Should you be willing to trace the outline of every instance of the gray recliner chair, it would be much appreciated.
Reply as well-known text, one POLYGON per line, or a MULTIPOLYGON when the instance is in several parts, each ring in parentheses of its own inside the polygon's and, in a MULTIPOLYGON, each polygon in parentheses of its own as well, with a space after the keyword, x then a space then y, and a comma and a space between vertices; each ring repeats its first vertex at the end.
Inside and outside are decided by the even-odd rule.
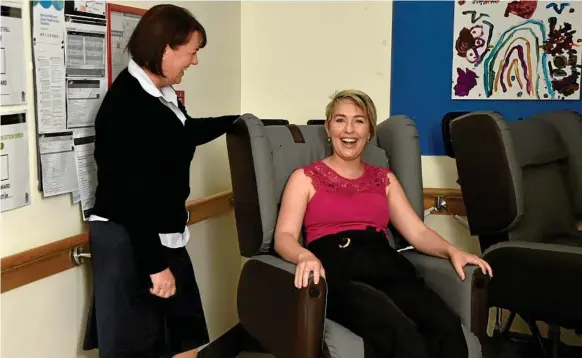
POLYGON ((582 221, 582 116, 577 112, 561 110, 543 113, 516 122, 507 122, 499 113, 482 111, 462 115, 450 121, 450 137, 471 233, 479 237, 484 259, 488 261, 494 271, 494 276, 487 288, 488 306, 508 310, 512 313, 502 333, 506 333, 517 313, 529 324, 532 335, 539 343, 546 356, 558 357, 561 327, 582 331, 582 232, 576 230, 576 221, 582 221), (551 346, 543 341, 535 321, 545 321, 550 327, 551 346))
MULTIPOLYGON (((293 125, 284 120, 261 120, 250 114, 244 114, 235 124, 235 129, 226 135, 233 191, 235 216, 241 255, 249 260, 245 262, 239 281, 237 300, 240 325, 248 336, 260 344, 255 350, 268 352, 278 357, 313 358, 325 357, 342 358, 363 358, 363 342, 361 338, 337 323, 325 318, 326 296, 326 282, 322 279, 317 286, 311 280, 308 288, 296 289, 293 283, 295 269, 294 265, 279 258, 272 248, 274 231, 282 192, 289 176, 294 169, 325 157, 332 153, 322 124, 293 125)), ((483 293, 487 279, 476 266, 466 267, 466 281, 461 281, 448 260, 427 256, 408 249, 404 254, 416 267, 425 280, 450 306, 460 317, 466 333, 471 358, 482 358, 481 347, 477 336, 482 335, 478 330, 487 319, 483 293)), ((391 168, 402 184, 407 195, 419 217, 423 218, 423 195, 420 153, 417 130, 413 121, 405 116, 394 116, 378 124, 377 136, 366 147, 363 157, 367 163, 391 168)), ((408 246, 396 231, 390 226, 391 243, 397 247, 408 246)))

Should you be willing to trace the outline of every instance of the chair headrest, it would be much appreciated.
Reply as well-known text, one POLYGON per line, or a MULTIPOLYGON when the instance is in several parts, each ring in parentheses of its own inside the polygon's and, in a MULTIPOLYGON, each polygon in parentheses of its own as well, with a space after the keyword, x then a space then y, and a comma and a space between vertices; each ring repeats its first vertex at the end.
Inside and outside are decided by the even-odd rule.
MULTIPOLYGON (((568 210, 572 202, 579 217, 582 217, 582 123, 578 117, 567 118, 564 112, 540 115, 513 122, 508 122, 497 112, 478 111, 453 119, 451 129, 458 173, 472 235, 487 235, 511 231, 528 215, 529 221, 536 211, 531 211, 532 205, 546 210, 550 206, 560 202, 559 208, 556 212, 565 217, 563 210, 568 210), (547 193, 553 190, 551 200, 546 196, 536 194, 545 184, 547 193), (567 185, 570 178, 572 185, 567 185)), ((552 222, 548 215, 544 222, 552 222)), ((555 222, 551 225, 559 227, 555 222)))
POLYGON ((542 121, 552 125, 561 138, 566 151, 568 152, 568 163, 570 175, 570 181, 573 193, 573 200, 575 213, 578 219, 582 221, 582 114, 571 110, 557 110, 540 113, 528 118, 529 121, 542 121))
POLYGON ((518 162, 522 167, 549 164, 549 163, 568 158, 568 152, 560 135, 551 124, 544 121, 534 120, 523 120, 509 123, 510 132, 513 140, 513 144, 518 162))

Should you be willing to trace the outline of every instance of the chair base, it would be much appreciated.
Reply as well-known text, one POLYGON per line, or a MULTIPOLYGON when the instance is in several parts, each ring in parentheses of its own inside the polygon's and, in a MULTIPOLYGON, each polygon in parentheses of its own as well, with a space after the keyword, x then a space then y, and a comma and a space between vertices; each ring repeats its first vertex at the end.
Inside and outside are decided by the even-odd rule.
POLYGON ((515 241, 505 242, 489 249, 483 256, 495 272, 495 277, 489 284, 487 290, 487 298, 489 307, 500 307, 511 312, 516 311, 523 317, 571 328, 582 327, 582 292, 572 289, 582 276, 582 249, 571 246, 551 245, 543 243, 524 243, 515 241))
POLYGON ((542 337, 535 320, 524 318, 524 320, 528 326, 530 334, 517 333, 509 331, 517 315, 515 312, 511 312, 503 327, 498 323, 493 333, 493 337, 489 338, 489 351, 487 357, 505 358, 505 354, 510 354, 502 352, 504 346, 514 346, 513 351, 528 351, 520 353, 513 353, 507 357, 548 358, 567 358, 582 357, 582 346, 570 346, 563 343, 560 338, 560 326, 553 324, 548 325, 548 338, 542 337))
MULTIPOLYGON (((552 356, 544 355, 535 338, 531 335, 520 333, 510 332, 504 335, 498 335, 482 340, 483 353, 484 358, 547 358, 552 356)), ((577 358, 582 357, 582 347, 576 346, 571 346, 560 343, 557 358, 577 358)), ((542 338, 545 346, 550 347, 554 343, 545 338, 542 338)))
MULTIPOLYGON (((237 323, 236 325, 219 337, 208 344, 198 355, 199 358, 233 358, 244 352, 259 353, 270 353, 263 347, 244 329, 240 323, 237 323)), ((321 354, 321 358, 331 358, 331 355, 325 342, 321 354)))
POLYGON ((216 339, 211 342, 201 350, 198 356, 200 358, 227 358, 235 357, 242 352, 264 353, 268 353, 242 326, 239 322, 236 325, 216 339))

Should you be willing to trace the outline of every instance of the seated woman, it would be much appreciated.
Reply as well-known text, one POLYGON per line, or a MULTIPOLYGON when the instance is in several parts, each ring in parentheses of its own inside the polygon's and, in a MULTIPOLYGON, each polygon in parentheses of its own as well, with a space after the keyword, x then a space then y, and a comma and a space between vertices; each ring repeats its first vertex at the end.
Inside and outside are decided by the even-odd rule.
POLYGON ((376 109, 371 99, 364 93, 354 90, 346 90, 336 94, 326 108, 326 130, 333 148, 332 156, 293 171, 284 192, 275 234, 275 249, 283 259, 296 263, 295 285, 299 288, 307 286, 309 277, 312 272, 316 283, 322 275, 328 283, 327 317, 342 325, 364 339, 366 357, 425 358, 467 358, 468 350, 459 319, 434 292, 419 279, 412 264, 403 256, 391 247, 387 238, 387 227, 390 219, 394 226, 414 248, 423 253, 448 259, 464 281, 463 267, 468 264, 479 265, 484 273, 492 275, 490 266, 478 257, 456 248, 424 224, 411 207, 398 180, 388 169, 367 164, 361 160, 361 154, 366 144, 374 136, 376 125, 376 109), (304 227, 306 249, 297 241, 304 227))

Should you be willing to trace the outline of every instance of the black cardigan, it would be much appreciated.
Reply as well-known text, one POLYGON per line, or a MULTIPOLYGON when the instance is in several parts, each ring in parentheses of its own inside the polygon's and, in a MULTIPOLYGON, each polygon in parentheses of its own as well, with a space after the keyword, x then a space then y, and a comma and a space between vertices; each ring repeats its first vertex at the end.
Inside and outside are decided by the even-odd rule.
POLYGON ((239 115, 210 118, 190 118, 179 101, 179 106, 187 119, 184 126, 169 108, 145 91, 134 77, 125 69, 118 76, 107 93, 96 116, 95 128, 96 136, 94 157, 98 166, 96 200, 92 213, 123 225, 129 233, 139 265, 150 274, 160 272, 167 267, 159 234, 183 232, 187 219, 185 203, 190 192, 189 181, 189 172, 196 146, 204 144, 226 133, 239 115))

